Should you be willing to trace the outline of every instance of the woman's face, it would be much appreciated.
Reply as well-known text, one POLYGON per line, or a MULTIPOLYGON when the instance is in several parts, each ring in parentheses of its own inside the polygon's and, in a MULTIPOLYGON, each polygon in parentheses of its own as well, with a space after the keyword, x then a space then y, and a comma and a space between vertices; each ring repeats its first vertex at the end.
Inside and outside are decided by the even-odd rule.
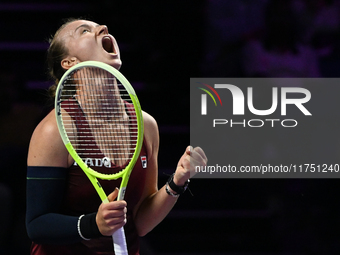
POLYGON ((83 20, 77 20, 66 25, 60 32, 58 36, 58 39, 63 41, 65 46, 68 51, 68 56, 62 60, 61 64, 64 69, 68 69, 77 63, 90 60, 100 61, 110 65, 117 69, 120 68, 122 63, 120 58, 120 54, 117 42, 113 36, 109 34, 106 26, 97 24, 91 21, 83 20))

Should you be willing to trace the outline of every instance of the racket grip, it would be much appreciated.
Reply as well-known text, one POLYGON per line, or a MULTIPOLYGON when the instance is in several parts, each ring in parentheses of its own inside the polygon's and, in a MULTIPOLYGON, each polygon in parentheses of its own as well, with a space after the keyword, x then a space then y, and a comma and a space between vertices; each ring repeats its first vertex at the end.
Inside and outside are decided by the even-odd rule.
POLYGON ((128 255, 127 247, 126 242, 124 228, 122 227, 115 232, 114 232, 112 236, 113 240, 114 248, 115 255, 128 255))

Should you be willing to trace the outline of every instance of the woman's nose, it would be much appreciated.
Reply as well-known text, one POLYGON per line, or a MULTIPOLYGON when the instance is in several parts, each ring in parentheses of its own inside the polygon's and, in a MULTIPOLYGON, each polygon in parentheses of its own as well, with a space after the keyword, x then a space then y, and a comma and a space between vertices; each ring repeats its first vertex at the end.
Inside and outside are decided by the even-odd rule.
POLYGON ((97 33, 98 35, 103 33, 104 34, 108 34, 108 29, 106 25, 102 25, 98 27, 97 33))

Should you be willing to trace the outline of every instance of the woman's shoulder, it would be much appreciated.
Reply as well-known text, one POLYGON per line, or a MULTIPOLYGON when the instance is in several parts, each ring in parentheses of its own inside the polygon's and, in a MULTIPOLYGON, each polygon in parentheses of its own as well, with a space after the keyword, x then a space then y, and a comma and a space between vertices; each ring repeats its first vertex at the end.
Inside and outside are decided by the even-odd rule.
POLYGON ((147 146, 148 154, 155 153, 157 154, 159 145, 159 135, 158 126, 156 120, 149 114, 143 111, 144 129, 144 138, 147 146))
POLYGON ((32 165, 59 166, 67 166, 66 161, 67 163, 67 156, 68 154, 60 136, 55 117, 54 111, 51 111, 37 126, 34 131, 32 135, 29 147, 28 159, 27 161, 28 165, 32 165))
POLYGON ((153 116, 152 116, 146 112, 143 111, 143 115, 144 125, 150 128, 156 128, 158 129, 157 123, 153 116))
POLYGON ((55 115, 55 111, 51 111, 42 119, 35 129, 32 137, 37 136, 38 136, 41 138, 48 136, 47 137, 57 134, 58 133, 59 133, 56 121, 55 115))

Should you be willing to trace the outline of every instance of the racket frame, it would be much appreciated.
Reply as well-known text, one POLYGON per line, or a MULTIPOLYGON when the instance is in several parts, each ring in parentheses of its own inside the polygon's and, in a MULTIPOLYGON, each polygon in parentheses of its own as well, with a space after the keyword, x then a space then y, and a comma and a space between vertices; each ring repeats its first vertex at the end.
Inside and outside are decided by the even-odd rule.
POLYGON ((69 153, 82 170, 83 170, 95 188, 102 201, 107 203, 108 202, 107 196, 97 178, 105 180, 115 180, 122 177, 122 179, 117 200, 121 200, 124 198, 125 192, 131 172, 138 158, 143 142, 144 126, 142 113, 139 101, 133 88, 130 83, 118 70, 107 64, 97 61, 86 61, 77 64, 66 71, 60 80, 56 91, 55 102, 55 114, 60 135, 69 153), (101 68, 112 74, 120 81, 127 91, 132 101, 135 110, 137 121, 137 132, 138 137, 135 150, 131 160, 125 169, 117 173, 108 175, 97 172, 90 168, 80 157, 72 145, 67 135, 65 128, 63 124, 61 111, 62 107, 61 93, 64 87, 64 83, 74 71, 84 67, 92 67, 101 68))

